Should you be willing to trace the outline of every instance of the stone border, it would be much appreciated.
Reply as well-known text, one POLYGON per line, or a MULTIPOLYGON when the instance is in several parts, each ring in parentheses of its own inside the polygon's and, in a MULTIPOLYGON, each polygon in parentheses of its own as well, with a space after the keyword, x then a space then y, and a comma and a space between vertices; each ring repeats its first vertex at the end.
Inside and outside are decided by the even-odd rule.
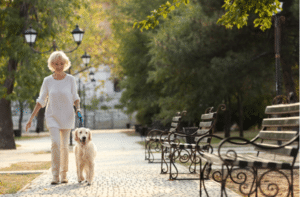
POLYGON ((49 170, 36 170, 34 171, 0 171, 0 174, 15 174, 20 175, 35 174, 44 173, 48 171, 49 170))

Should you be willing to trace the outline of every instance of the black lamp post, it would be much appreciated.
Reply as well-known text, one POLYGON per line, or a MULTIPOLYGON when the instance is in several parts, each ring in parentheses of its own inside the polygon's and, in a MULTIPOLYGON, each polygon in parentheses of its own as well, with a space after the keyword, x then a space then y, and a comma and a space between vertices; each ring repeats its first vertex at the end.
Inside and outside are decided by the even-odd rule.
MULTIPOLYGON (((90 71, 89 75, 91 79, 91 82, 94 86, 94 93, 93 97, 95 98, 95 93, 96 95, 95 91, 95 87, 96 83, 95 84, 96 81, 94 77, 94 72, 90 71)), ((95 129, 95 120, 96 122, 95 117, 96 116, 95 112, 96 114, 95 109, 93 109, 94 114, 93 117, 93 129, 95 129)))
POLYGON ((36 40, 37 34, 37 33, 32 27, 31 25, 30 28, 27 30, 26 30, 24 34, 26 42, 31 46, 33 46, 36 40))
POLYGON ((92 56, 88 55, 85 51, 85 54, 81 56, 83 63, 87 66, 89 64, 91 57, 92 56))
MULTIPOLYGON (((80 72, 83 72, 86 68, 87 70, 87 66, 90 62, 91 56, 89 55, 85 52, 85 54, 81 56, 82 60, 86 67, 85 69, 80 72)), ((86 114, 85 99, 85 84, 83 84, 84 96, 83 94, 84 98, 84 102, 83 105, 80 106, 83 106, 84 110, 84 127, 86 127, 86 114)), ((80 93, 80 89, 81 85, 80 87, 81 81, 79 77, 79 91, 80 93)), ((77 73, 75 74, 77 74, 81 73, 79 72, 77 73)))
POLYGON ((282 93, 282 84, 281 80, 280 63, 280 50, 281 32, 281 23, 284 19, 284 16, 280 16, 279 14, 280 14, 282 10, 282 2, 280 2, 280 7, 281 9, 277 9, 277 14, 273 13, 274 18, 275 30, 275 64, 276 72, 275 76, 276 80, 276 96, 281 95, 282 93))
MULTIPOLYGON (((280 65, 280 50, 281 32, 281 22, 285 20, 284 16, 280 16, 279 14, 281 13, 283 3, 281 1, 280 3, 280 7, 281 9, 277 9, 277 14, 273 13, 275 26, 275 47, 275 66, 276 72, 275 76, 276 80, 276 96, 281 95, 282 93, 282 87, 280 65)), ((277 141, 277 144, 280 145, 282 144, 282 141, 278 140, 280 141, 277 141)), ((278 130, 281 130, 281 128, 278 128, 278 130)))

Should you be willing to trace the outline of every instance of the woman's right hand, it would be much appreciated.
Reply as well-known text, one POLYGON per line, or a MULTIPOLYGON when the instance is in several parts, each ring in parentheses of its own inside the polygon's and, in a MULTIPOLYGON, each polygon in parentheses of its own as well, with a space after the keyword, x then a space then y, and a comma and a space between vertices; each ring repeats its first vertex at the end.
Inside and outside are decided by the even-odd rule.
POLYGON ((28 130, 31 126, 32 121, 30 120, 29 120, 26 125, 26 130, 25 128, 26 132, 28 132, 28 130))

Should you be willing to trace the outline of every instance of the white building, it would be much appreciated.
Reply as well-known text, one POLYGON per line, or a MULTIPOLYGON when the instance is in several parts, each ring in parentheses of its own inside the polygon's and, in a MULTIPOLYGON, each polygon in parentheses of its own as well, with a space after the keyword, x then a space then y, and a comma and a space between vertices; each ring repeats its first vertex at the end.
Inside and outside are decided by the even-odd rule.
MULTIPOLYGON (((91 101, 94 96, 99 100, 100 100, 96 111, 86 109, 86 123, 87 127, 94 129, 111 129, 126 128, 128 122, 131 126, 136 124, 135 113, 131 118, 120 109, 116 108, 120 104, 119 100, 123 91, 120 91, 115 85, 111 76, 111 72, 109 66, 100 65, 96 73, 93 69, 95 82, 91 82, 91 79, 89 79, 84 83, 81 76, 75 76, 77 79, 77 85, 79 90, 79 77, 81 78, 80 87, 81 92, 85 87, 86 96, 81 95, 81 110, 84 119, 84 108, 83 110, 84 99, 86 105, 91 105, 91 101), (104 105, 108 109, 103 110, 104 105)), ((85 72, 90 72, 89 70, 85 72)))

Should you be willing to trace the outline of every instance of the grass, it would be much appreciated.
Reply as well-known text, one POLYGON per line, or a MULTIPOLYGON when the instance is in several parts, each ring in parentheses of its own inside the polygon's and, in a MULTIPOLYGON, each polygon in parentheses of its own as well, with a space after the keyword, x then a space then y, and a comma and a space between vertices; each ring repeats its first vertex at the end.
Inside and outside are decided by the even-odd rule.
POLYGON ((52 152, 50 151, 39 151, 35 152, 32 153, 36 154, 47 154, 52 152))
MULTIPOLYGON (((259 130, 248 130, 243 132, 244 136, 244 138, 250 140, 254 138, 259 132, 259 130)), ((231 131, 230 133, 230 137, 239 137, 239 131, 231 131)), ((216 133, 214 134, 220 137, 224 138, 225 134, 224 132, 218 132, 216 133)), ((220 142, 221 141, 215 138, 212 139, 212 144, 216 144, 220 142)))
MULTIPOLYGON (((254 138, 259 132, 259 130, 248 130, 243 132, 244 136, 243 138, 248 139, 246 140, 250 140, 254 138)), ((230 133, 230 137, 239 137, 239 131, 231 131, 230 133)), ((213 145, 217 145, 222 140, 220 140, 216 138, 212 138, 211 144, 213 145)), ((218 132, 213 135, 216 135, 220 137, 225 138, 225 133, 223 132, 218 132)))
MULTIPOLYGON (((41 138, 43 136, 22 136, 20 137, 14 137, 15 141, 17 141, 28 140, 41 138)), ((16 144, 17 149, 18 147, 22 147, 20 146, 22 145, 16 144)))
MULTIPOLYGON (((143 146, 145 146, 145 141, 138 141, 137 143, 143 146)), ((185 143, 185 140, 183 139, 179 139, 180 143, 185 143)), ((150 148, 154 148, 155 147, 155 143, 152 143, 152 147, 150 148)))
MULTIPOLYGON (((0 174, 0 194, 12 194, 16 193, 26 185, 40 175, 38 174, 19 175, 15 174, 0 174)), ((51 163, 50 161, 48 162, 21 162, 14 164, 13 164, 9 167, 4 168, 0 168, 0 171, 14 171, 41 170, 46 170, 50 168, 51 167, 51 163)))
POLYGON ((46 170, 50 168, 51 166, 51 162, 49 161, 45 161, 47 162, 21 162, 14 164, 13 164, 9 167, 4 168, 0 168, 0 171, 21 171, 26 170, 24 171, 31 170, 46 170))
POLYGON ((32 139, 36 139, 44 137, 45 136, 20 136, 22 137, 17 137, 13 138, 16 140, 14 141, 28 140, 32 139))
POLYGON ((0 175, 0 195, 3 194, 12 194, 16 193, 26 185, 40 175, 38 174, 19 175, 13 174, 4 174, 0 175))
POLYGON ((127 135, 128 136, 140 136, 140 134, 135 132, 135 130, 131 130, 127 131, 121 132, 127 135))

